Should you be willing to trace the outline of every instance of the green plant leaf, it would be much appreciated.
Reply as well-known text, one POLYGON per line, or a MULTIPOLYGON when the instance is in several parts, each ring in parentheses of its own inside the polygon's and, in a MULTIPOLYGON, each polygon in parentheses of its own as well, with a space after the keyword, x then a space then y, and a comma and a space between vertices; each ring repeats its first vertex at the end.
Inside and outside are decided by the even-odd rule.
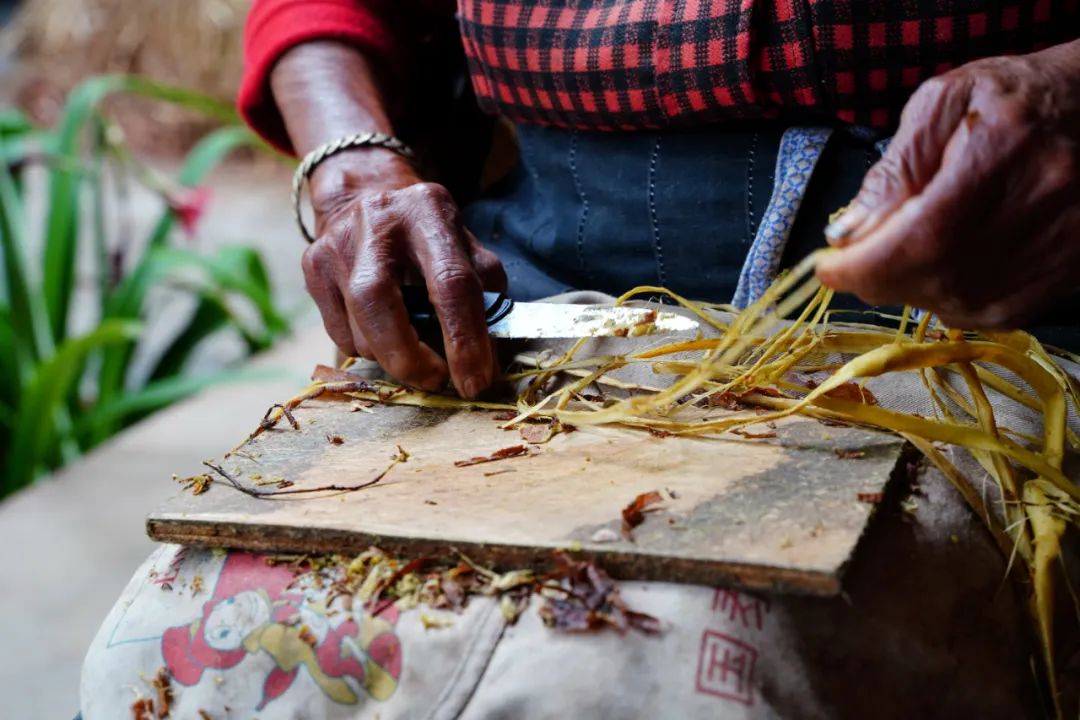
POLYGON ((48 456, 56 452, 57 435, 56 418, 58 412, 66 410, 66 400, 73 386, 82 375, 87 357, 91 352, 105 345, 128 341, 138 336, 142 326, 137 323, 111 320, 104 322, 88 334, 66 341, 59 346, 53 356, 39 365, 29 382, 16 413, 8 462, 4 478, 4 491, 11 492, 24 486, 34 479, 48 456))
POLYGON ((234 382, 278 379, 287 375, 281 369, 250 369, 228 370, 200 376, 172 376, 151 382, 139 390, 127 393, 104 405, 96 405, 81 418, 75 432, 80 436, 93 436, 96 427, 101 425, 114 426, 124 426, 209 387, 228 382, 234 382))
MULTIPOLYGON (((251 248, 229 246, 208 257, 186 248, 161 247, 147 253, 132 273, 124 278, 107 305, 107 316, 114 318, 138 319, 150 289, 163 280, 181 278, 196 280, 195 288, 200 297, 196 310, 187 324, 163 352, 149 376, 150 380, 158 380, 181 371, 195 348, 204 340, 216 332, 231 327, 239 331, 251 352, 267 348, 274 338, 288 330, 290 324, 274 304, 268 273, 257 251, 251 248), (231 294, 251 304, 258 314, 260 327, 252 327, 232 311, 228 299, 231 294)), ((127 369, 134 350, 134 343, 115 345, 104 350, 99 380, 99 401, 107 405, 123 395, 127 369)), ((94 428, 90 444, 95 444, 115 430, 102 422, 94 428)))
MULTIPOLYGON (((105 317, 113 319, 132 320, 140 318, 148 293, 160 281, 186 268, 199 268, 198 255, 190 250, 172 251, 166 247, 145 254, 129 274, 123 277, 105 305, 105 317)), ((134 342, 116 344, 104 349, 98 379, 98 402, 109 404, 124 392, 128 370, 135 347, 134 342)), ((116 430, 100 423, 95 429, 96 434, 91 438, 91 445, 96 444, 116 430)))
POLYGON ((0 160, 8 166, 25 160, 33 152, 40 152, 48 136, 33 125, 23 112, 16 109, 1 109, 0 116, 0 143, 3 147, 0 151, 0 160))
MULTIPOLYGON (((6 403, 0 402, 0 428, 7 431, 14 425, 15 412, 13 408, 6 403)), ((0 440, 0 456, 6 457, 7 453, 7 446, 0 440)), ((7 437, 6 431, 2 440, 6 441, 7 437)))
MULTIPOLYGON (((150 237, 148 245, 150 249, 116 288, 105 305, 105 317, 134 318, 139 316, 147 292, 162 276, 170 273, 170 261, 154 256, 154 252, 164 251, 169 233, 175 222, 173 212, 165 210, 150 237)), ((198 185, 231 151, 244 146, 263 146, 262 141, 243 126, 234 125, 216 130, 201 140, 188 155, 177 177, 179 183, 189 186, 198 185)), ((134 349, 132 344, 115 346, 107 350, 101 366, 99 389, 102 401, 109 402, 122 391, 134 349)), ((188 265, 196 264, 195 256, 188 252, 183 259, 175 258, 177 263, 188 265)), ((180 346, 191 340, 178 339, 180 346)), ((176 362, 175 355, 170 362, 176 362)), ((108 430, 102 426, 101 432, 108 430)))
POLYGON ((0 111, 0 138, 6 140, 34 133, 36 129, 27 116, 21 110, 14 108, 5 108, 0 111))
MULTIPOLYGON (((206 136, 193 148, 186 158, 176 178, 177 182, 183 186, 192 187, 202 183, 209 173, 216 167, 234 150, 244 147, 259 147, 263 145, 262 141, 244 126, 237 125, 217 129, 206 136)), ((148 247, 153 248, 164 246, 175 223, 175 216, 168 208, 159 220, 150 237, 148 247)))
POLYGON ((228 246, 209 257, 196 256, 185 250, 163 249, 158 251, 159 257, 168 258, 177 266, 189 263, 197 266, 205 272, 205 282, 199 303, 188 324, 161 356, 151 375, 154 380, 182 370, 193 350, 205 339, 214 333, 227 327, 232 327, 241 333, 251 353, 268 348, 275 337, 288 330, 288 322, 274 304, 268 274, 259 254, 252 248, 228 246), (236 295, 251 304, 258 313, 261 327, 253 328, 234 313, 229 304, 229 294, 236 295))
MULTIPOLYGON (((33 361, 50 354, 53 348, 46 311, 25 255, 27 241, 22 203, 11 175, 5 166, 0 168, 0 242, 3 261, 3 305, 8 308, 13 340, 13 348, 19 372, 14 378, 20 382, 26 382, 33 361)), ((6 146, 0 137, 0 149, 6 146)))
POLYGON ((4 377, 4 382, 0 383, 0 400, 14 406, 21 391, 20 373, 17 359, 14 351, 16 340, 9 308, 5 306, 0 306, 0 348, 7 348, 12 351, 0 351, 0 377, 4 377))
POLYGON ((91 162, 94 171, 87 179, 90 191, 91 213, 90 230, 94 252, 100 310, 104 318, 104 305, 110 293, 110 278, 111 272, 109 251, 108 232, 106 225, 106 206, 104 182, 104 174, 106 154, 106 144, 105 139, 106 121, 95 113, 93 128, 93 149, 91 162))
MULTIPOLYGON (((288 325, 274 305, 264 265, 255 251, 227 252, 211 259, 145 252, 128 275, 113 287, 109 269, 102 172, 104 155, 112 153, 125 169, 147 169, 121 145, 103 142, 101 104, 111 93, 125 92, 184 106, 227 124, 199 142, 186 159, 176 181, 183 185, 197 186, 220 161, 237 147, 267 148, 240 123, 233 106, 198 93, 130 76, 102 76, 87 80, 70 93, 55 131, 43 134, 19 112, 0 110, 0 321, 0 370, 9 381, 0 392, 0 457, 8 472, 0 482, 0 494, 28 483, 40 470, 77 455, 76 436, 95 442, 157 406, 192 391, 199 381, 166 374, 133 395, 124 389, 137 340, 133 321, 142 315, 148 294, 158 283, 194 276, 201 309, 172 345, 173 355, 164 363, 172 370, 181 369, 192 349, 215 330, 235 327, 252 349, 263 348, 288 325), (79 242, 93 239, 97 257, 103 322, 84 337, 65 341, 79 242), (23 226, 21 189, 8 163, 43 162, 48 171, 48 193, 40 270, 26 259, 26 247, 33 247, 23 226), (93 409, 104 409, 90 422, 81 417, 76 427, 70 413, 83 414, 76 391, 90 355, 100 355, 99 396, 93 409), (80 227, 80 196, 84 189, 92 191, 91 227, 80 227), (237 302, 250 303, 258 315, 238 312, 237 302)), ((165 250, 173 223, 173 213, 165 211, 145 246, 165 250)), ((157 188, 148 169, 144 181, 157 188)))
MULTIPOLYGON (((78 175, 61 164, 51 172, 48 212, 44 242, 44 267, 43 292, 52 335, 57 341, 65 335, 71 290, 74 282, 75 260, 77 252, 78 175)), ((114 92, 125 92, 165 101, 192 109, 228 123, 237 122, 236 112, 230 105, 193 91, 160 84, 141 77, 112 75, 95 77, 85 81, 69 95, 57 130, 53 152, 62 158, 77 160, 81 154, 81 144, 87 124, 103 99, 114 92)))
POLYGON ((159 358, 150 375, 151 381, 159 381, 172 375, 180 374, 194 349, 204 340, 229 324, 230 314, 224 303, 212 294, 207 293, 201 296, 195 310, 184 329, 175 337, 159 358))
POLYGON ((275 335, 288 330, 288 322, 273 302, 272 287, 267 269, 258 251, 251 247, 231 245, 220 248, 214 255, 201 258, 202 264, 218 288, 239 294, 252 304, 259 313, 261 321, 269 334, 275 335))

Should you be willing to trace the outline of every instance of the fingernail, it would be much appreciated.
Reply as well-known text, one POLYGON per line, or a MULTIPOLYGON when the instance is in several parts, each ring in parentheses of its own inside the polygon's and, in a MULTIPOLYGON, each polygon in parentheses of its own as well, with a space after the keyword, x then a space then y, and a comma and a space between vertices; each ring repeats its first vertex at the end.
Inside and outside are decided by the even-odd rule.
POLYGON ((467 377, 463 384, 463 388, 465 396, 470 399, 477 397, 485 388, 486 384, 483 378, 478 375, 467 377))
POLYGON ((837 218, 826 227, 824 232, 828 242, 833 245, 841 245, 854 234, 857 229, 865 222, 869 214, 863 205, 853 204, 837 218))

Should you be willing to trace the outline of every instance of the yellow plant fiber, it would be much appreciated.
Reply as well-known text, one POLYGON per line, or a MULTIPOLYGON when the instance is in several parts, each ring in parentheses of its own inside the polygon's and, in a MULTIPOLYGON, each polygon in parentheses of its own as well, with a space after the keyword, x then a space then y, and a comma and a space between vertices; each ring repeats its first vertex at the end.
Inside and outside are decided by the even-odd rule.
POLYGON ((1053 626, 1055 589, 1062 580, 1070 592, 1062 561, 1062 540, 1069 525, 1080 527, 1080 489, 1062 470, 1067 447, 1080 448, 1080 442, 1068 426, 1068 402, 1077 406, 1079 385, 1033 337, 1021 332, 964 332, 938 326, 926 314, 911 328, 911 309, 906 309, 895 332, 868 324, 835 322, 829 306, 833 293, 818 283, 812 271, 823 249, 780 277, 759 301, 743 311, 691 301, 659 287, 637 287, 617 299, 618 305, 640 296, 664 296, 691 312, 719 336, 686 338, 620 355, 578 357, 587 340, 576 341, 560 358, 545 362, 536 359, 508 378, 527 383, 514 404, 478 403, 381 384, 376 391, 347 393, 356 398, 434 408, 512 409, 517 413, 507 427, 539 415, 577 426, 615 424, 690 435, 716 434, 797 414, 846 422, 894 432, 908 439, 955 485, 1005 553, 1029 583, 1033 619, 1055 708, 1061 713, 1054 666, 1053 626), (837 389, 892 373, 917 373, 937 413, 933 419, 849 397, 837 389), (1024 435, 999 425, 987 389, 1042 416, 1039 436, 1024 435), (997 510, 942 452, 939 443, 967 449, 998 487, 997 510), (608 375, 618 369, 645 362, 657 374, 675 377, 667 387, 635 386, 608 375), (717 416, 700 408, 709 398, 726 394, 756 408, 717 416), (584 392, 589 386, 622 392, 599 403, 584 392), (828 373, 819 383, 808 383, 807 376, 828 373))

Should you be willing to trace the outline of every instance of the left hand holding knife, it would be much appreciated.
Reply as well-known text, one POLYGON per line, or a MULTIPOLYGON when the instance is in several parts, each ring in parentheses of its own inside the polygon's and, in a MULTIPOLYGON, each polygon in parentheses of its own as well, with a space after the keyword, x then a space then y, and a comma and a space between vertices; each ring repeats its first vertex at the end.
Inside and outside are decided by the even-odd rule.
POLYGON ((457 208, 448 191, 440 185, 422 182, 407 163, 391 155, 382 160, 392 166, 383 168, 370 150, 360 157, 344 154, 329 159, 319 168, 312 184, 312 198, 316 213, 317 240, 305 251, 302 263, 307 287, 319 308, 328 334, 344 354, 374 359, 396 380, 430 391, 441 389, 450 376, 459 394, 471 399, 490 386, 498 370, 488 334, 482 290, 501 291, 506 289, 506 277, 498 258, 478 242, 461 222, 457 208), (431 298, 446 360, 422 340, 411 323, 401 283, 412 276, 428 281, 421 293, 431 298), (329 182, 332 192, 323 192, 333 174, 342 176, 329 182))

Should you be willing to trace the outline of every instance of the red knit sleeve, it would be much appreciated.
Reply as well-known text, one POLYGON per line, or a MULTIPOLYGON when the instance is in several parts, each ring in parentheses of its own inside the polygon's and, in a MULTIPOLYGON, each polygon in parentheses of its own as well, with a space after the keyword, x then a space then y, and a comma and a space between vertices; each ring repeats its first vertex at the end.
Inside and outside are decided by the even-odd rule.
POLYGON ((238 100, 240 113, 249 125, 266 140, 279 149, 291 154, 293 150, 281 116, 274 103, 269 84, 269 75, 276 61, 290 48, 303 42, 318 39, 336 39, 348 42, 358 47, 379 71, 389 78, 401 72, 407 51, 406 42, 397 31, 393 6, 398 0, 254 0, 244 29, 245 65, 238 100))

